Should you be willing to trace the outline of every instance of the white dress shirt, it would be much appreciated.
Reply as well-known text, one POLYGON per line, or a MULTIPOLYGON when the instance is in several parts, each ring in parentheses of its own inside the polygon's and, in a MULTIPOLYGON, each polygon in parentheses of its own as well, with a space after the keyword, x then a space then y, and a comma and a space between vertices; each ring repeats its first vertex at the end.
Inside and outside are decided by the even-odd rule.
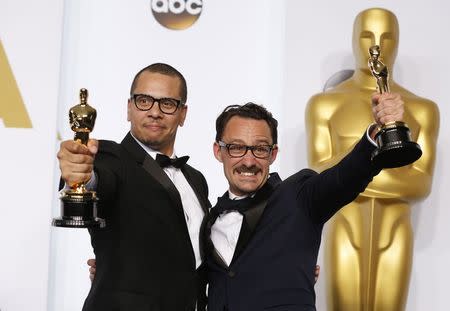
MULTIPOLYGON (((243 219, 243 215, 236 211, 228 211, 230 212, 225 212, 220 215, 212 226, 211 229, 211 239, 216 250, 219 255, 225 263, 229 266, 232 260, 238 240, 242 224, 243 219)), ((248 196, 237 196, 232 193, 228 190, 228 194, 231 200, 238 200, 243 199, 248 196)))
MULTIPOLYGON (((196 261, 196 269, 201 265, 202 261, 200 254, 200 227, 204 216, 204 212, 194 191, 188 182, 181 169, 171 166, 163 168, 164 171, 174 184, 180 195, 188 230, 196 261)), ((157 152, 145 145, 135 138, 136 142, 155 160, 157 152)), ((175 152, 169 157, 171 158, 175 158, 175 152)))

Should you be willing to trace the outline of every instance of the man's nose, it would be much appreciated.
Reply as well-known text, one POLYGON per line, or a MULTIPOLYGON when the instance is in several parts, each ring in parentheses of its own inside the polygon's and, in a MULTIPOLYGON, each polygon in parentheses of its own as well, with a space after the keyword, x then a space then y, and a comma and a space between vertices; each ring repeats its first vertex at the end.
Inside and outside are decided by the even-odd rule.
POLYGON ((155 101, 152 107, 147 112, 147 116, 150 116, 155 118, 158 117, 162 116, 162 113, 160 109, 159 108, 159 102, 155 101))
POLYGON ((246 153, 245 154, 242 160, 244 165, 245 164, 247 166, 253 166, 256 162, 256 157, 255 157, 250 149, 247 149, 246 153))

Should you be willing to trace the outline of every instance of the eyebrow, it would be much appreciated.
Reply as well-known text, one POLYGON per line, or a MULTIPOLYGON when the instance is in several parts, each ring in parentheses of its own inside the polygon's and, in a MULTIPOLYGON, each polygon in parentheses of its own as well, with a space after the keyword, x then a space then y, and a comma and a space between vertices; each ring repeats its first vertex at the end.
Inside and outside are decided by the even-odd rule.
POLYGON ((255 143, 255 144, 248 145, 244 142, 243 141, 238 139, 233 139, 235 140, 229 140, 231 141, 227 143, 230 144, 246 145, 248 146, 263 145, 261 144, 268 145, 273 145, 269 141, 265 139, 257 140, 255 143))

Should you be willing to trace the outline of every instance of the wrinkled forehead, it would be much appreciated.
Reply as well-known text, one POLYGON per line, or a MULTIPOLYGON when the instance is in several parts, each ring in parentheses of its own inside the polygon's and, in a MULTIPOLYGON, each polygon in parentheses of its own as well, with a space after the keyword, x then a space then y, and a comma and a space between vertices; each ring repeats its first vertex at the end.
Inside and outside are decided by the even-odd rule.
POLYGON ((368 37, 370 36, 376 39, 393 39, 397 42, 399 35, 399 27, 397 19, 394 14, 386 10, 380 9, 370 9, 360 13, 355 19, 353 36, 358 38, 363 37, 368 37))

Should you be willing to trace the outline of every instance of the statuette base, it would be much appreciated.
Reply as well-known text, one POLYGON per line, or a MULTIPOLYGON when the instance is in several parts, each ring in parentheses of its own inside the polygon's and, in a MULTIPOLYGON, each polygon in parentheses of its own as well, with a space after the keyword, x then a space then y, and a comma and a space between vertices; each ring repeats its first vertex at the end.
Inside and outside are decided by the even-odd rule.
POLYGON ((378 147, 372 154, 372 160, 375 166, 382 168, 395 168, 407 165, 413 163, 421 157, 422 153, 420 146, 411 140, 409 129, 405 123, 401 122, 395 122, 384 125, 376 135, 375 138, 378 147))
POLYGON ((83 192, 85 193, 70 190, 63 193, 60 199, 61 203, 61 213, 62 217, 52 219, 52 226, 59 227, 82 228, 101 228, 105 227, 105 220, 97 217, 97 203, 98 199, 93 191, 83 192))

